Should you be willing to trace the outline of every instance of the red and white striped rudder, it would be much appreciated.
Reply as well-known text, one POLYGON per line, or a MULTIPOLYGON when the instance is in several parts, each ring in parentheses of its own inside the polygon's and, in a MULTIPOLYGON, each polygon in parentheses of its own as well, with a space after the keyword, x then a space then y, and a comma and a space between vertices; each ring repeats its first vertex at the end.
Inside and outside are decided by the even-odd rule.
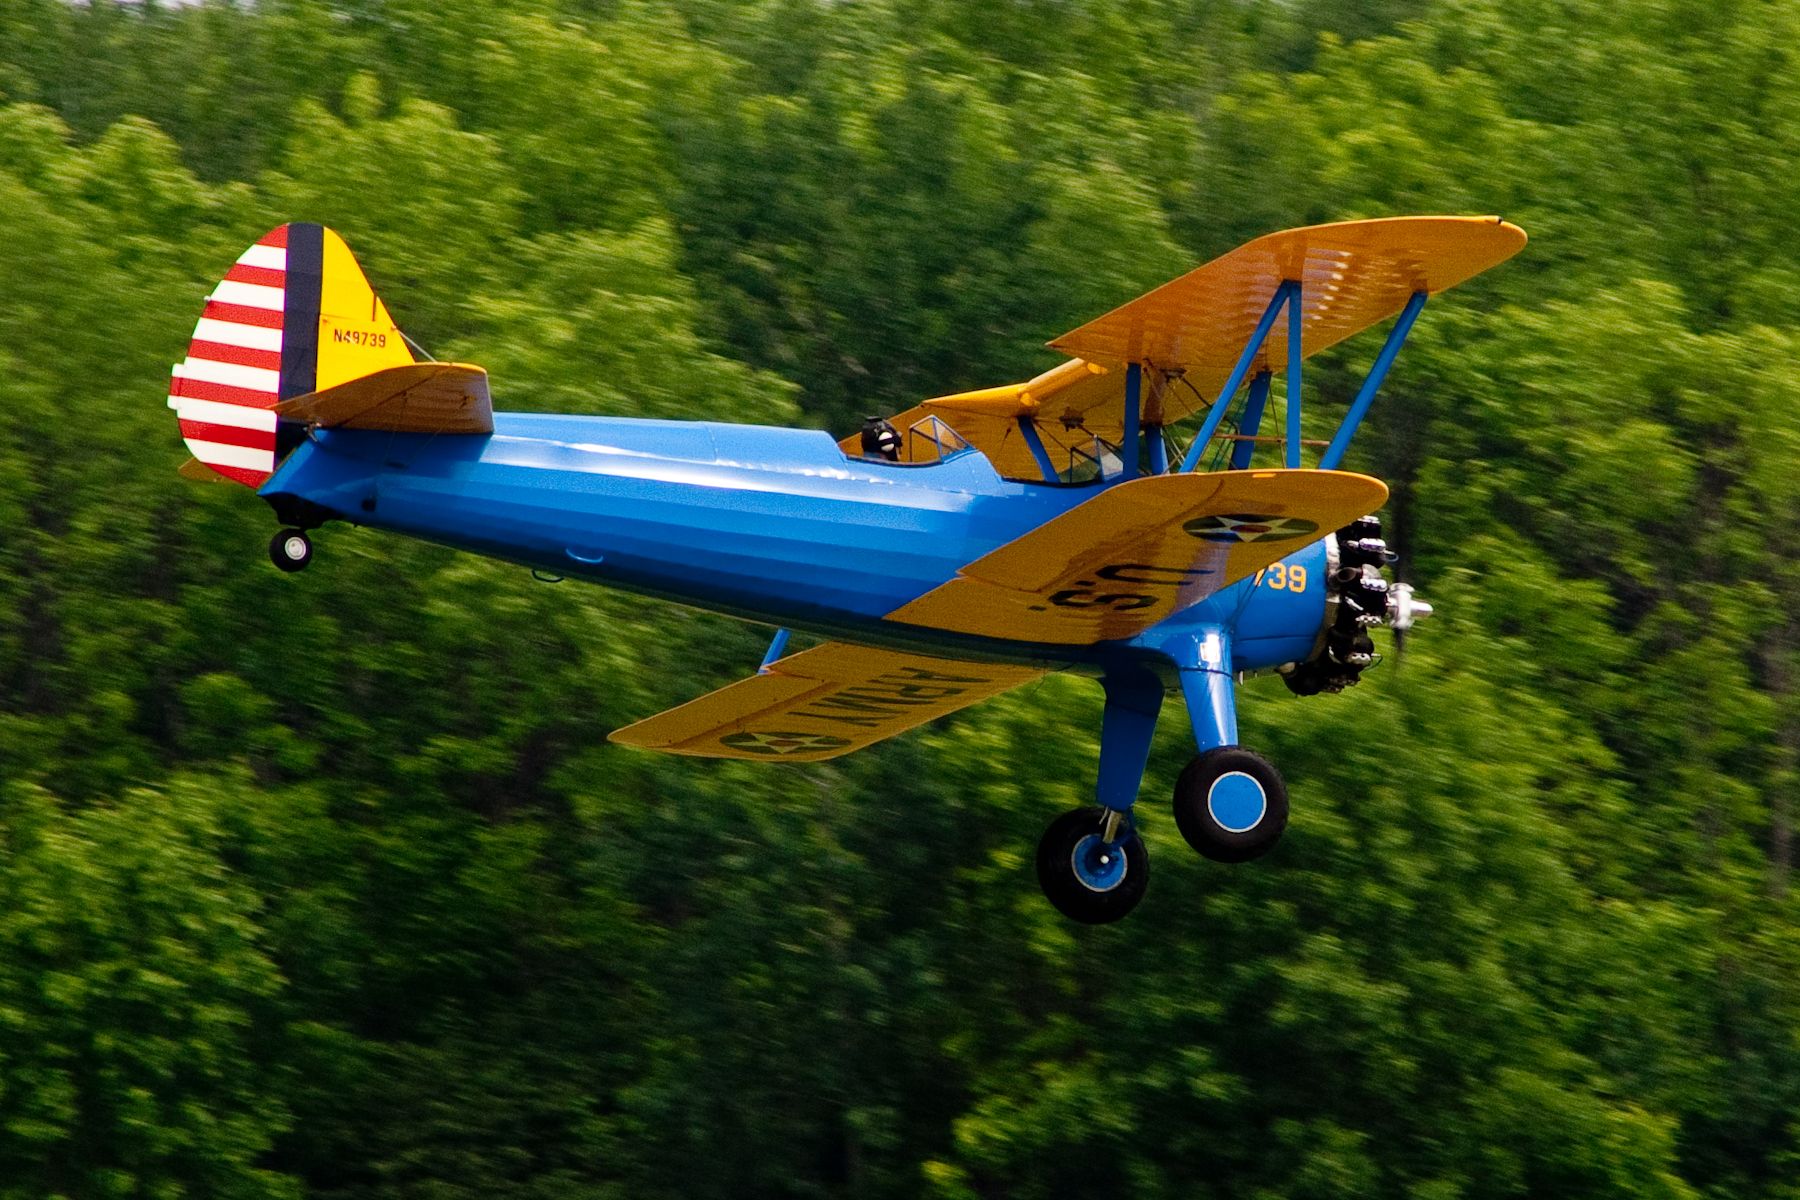
POLYGON ((277 228, 246 250, 208 297, 184 360, 173 368, 168 402, 179 418, 181 434, 194 458, 221 476, 258 489, 277 468, 278 423, 275 404, 380 368, 414 361, 402 337, 340 237, 317 223, 293 223, 277 228))

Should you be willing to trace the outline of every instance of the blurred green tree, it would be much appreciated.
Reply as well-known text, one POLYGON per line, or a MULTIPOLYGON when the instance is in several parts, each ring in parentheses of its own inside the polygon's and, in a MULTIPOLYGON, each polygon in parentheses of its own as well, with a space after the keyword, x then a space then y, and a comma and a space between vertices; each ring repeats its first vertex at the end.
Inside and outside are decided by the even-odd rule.
MULTIPOLYGON (((1790 7, 1658 0, 1328 4, 730 0, 512 5, 376 0, 176 5, 0 0, 0 1106, 0 1190, 23 1195, 752 1196, 1800 1196, 1800 916, 1791 875, 1800 754, 1800 416, 1792 373, 1800 290, 1788 243, 1800 104, 1790 7), (762 636, 721 619, 530 579, 514 568, 346 530, 303 581, 257 569, 267 518, 234 488, 187 488, 162 393, 208 284, 266 227, 304 216, 343 230, 404 327, 435 353, 487 364, 504 407, 831 426, 1046 367, 1041 341, 1244 239, 1287 224, 1408 211, 1500 211, 1532 231, 1527 253, 1429 312, 1353 456, 1395 485, 1388 528, 1442 615, 1355 694, 1300 703, 1252 683, 1244 737, 1281 761, 1298 800, 1292 834, 1269 862, 1235 870, 1194 862, 1146 792, 1156 896, 1122 929, 1071 929, 1035 895, 1029 851, 1047 817, 1088 794, 1099 697, 1086 681, 1056 678, 840 764, 762 769, 635 756, 604 744, 606 730, 753 668, 762 636)), ((1373 349, 1352 343, 1312 372, 1329 421, 1373 349)), ((1157 744, 1151 778, 1170 779, 1190 752, 1177 708, 1157 744)))

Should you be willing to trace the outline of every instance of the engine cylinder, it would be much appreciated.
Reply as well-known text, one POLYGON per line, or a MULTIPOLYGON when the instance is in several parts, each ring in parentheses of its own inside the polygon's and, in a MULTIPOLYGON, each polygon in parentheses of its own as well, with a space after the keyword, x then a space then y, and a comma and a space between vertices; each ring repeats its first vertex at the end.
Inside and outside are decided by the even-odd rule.
POLYGON ((1374 664, 1378 657, 1369 630, 1388 621, 1392 608, 1390 585, 1381 569, 1395 558, 1382 538, 1379 517, 1363 516, 1335 533, 1327 547, 1329 561, 1326 626, 1315 657, 1284 670, 1283 678, 1294 693, 1304 695, 1341 691, 1359 681, 1361 672, 1374 664))

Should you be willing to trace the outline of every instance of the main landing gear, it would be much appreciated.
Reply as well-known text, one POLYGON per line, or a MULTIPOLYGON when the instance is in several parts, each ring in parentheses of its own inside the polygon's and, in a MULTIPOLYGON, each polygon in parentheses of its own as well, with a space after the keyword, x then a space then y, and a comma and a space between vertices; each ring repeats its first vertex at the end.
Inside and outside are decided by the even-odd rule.
MULTIPOLYGON (((1163 697, 1162 679, 1141 663, 1115 665, 1101 678, 1107 696, 1102 725, 1097 807, 1077 809, 1057 817, 1040 840, 1036 861, 1038 879, 1046 896, 1063 915, 1086 924, 1112 923, 1128 914, 1142 898, 1148 884, 1148 856, 1131 815, 1163 697)), ((1240 864, 1263 856, 1277 843, 1288 822, 1288 797, 1281 775, 1267 759, 1238 745, 1229 639, 1221 629, 1206 627, 1159 647, 1175 664, 1200 753, 1183 772, 1176 787, 1173 807, 1177 826, 1192 848, 1211 861, 1240 864)))
POLYGON ((270 542, 269 553, 274 565, 285 572, 298 572, 309 565, 313 556, 313 546, 306 532, 297 528, 286 528, 277 533, 270 542))
POLYGON ((1272 763, 1254 752, 1238 746, 1222 746, 1200 753, 1181 774, 1174 792, 1174 817, 1183 836, 1196 853, 1220 863, 1240 863, 1259 858, 1273 848, 1287 826, 1288 802, 1285 785, 1272 763))

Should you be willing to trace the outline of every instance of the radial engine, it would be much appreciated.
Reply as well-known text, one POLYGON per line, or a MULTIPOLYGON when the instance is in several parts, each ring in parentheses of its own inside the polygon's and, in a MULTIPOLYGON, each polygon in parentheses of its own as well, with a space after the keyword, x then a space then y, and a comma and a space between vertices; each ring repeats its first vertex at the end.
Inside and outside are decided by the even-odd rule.
POLYGON ((1361 517, 1326 540, 1328 569, 1325 619, 1314 657, 1280 671, 1289 688, 1298 695, 1340 692, 1358 682, 1362 673, 1378 660, 1370 630, 1384 624, 1401 633, 1434 611, 1431 605, 1417 598, 1410 584, 1389 582, 1383 569, 1396 558, 1382 538, 1379 518, 1373 515, 1361 517))

